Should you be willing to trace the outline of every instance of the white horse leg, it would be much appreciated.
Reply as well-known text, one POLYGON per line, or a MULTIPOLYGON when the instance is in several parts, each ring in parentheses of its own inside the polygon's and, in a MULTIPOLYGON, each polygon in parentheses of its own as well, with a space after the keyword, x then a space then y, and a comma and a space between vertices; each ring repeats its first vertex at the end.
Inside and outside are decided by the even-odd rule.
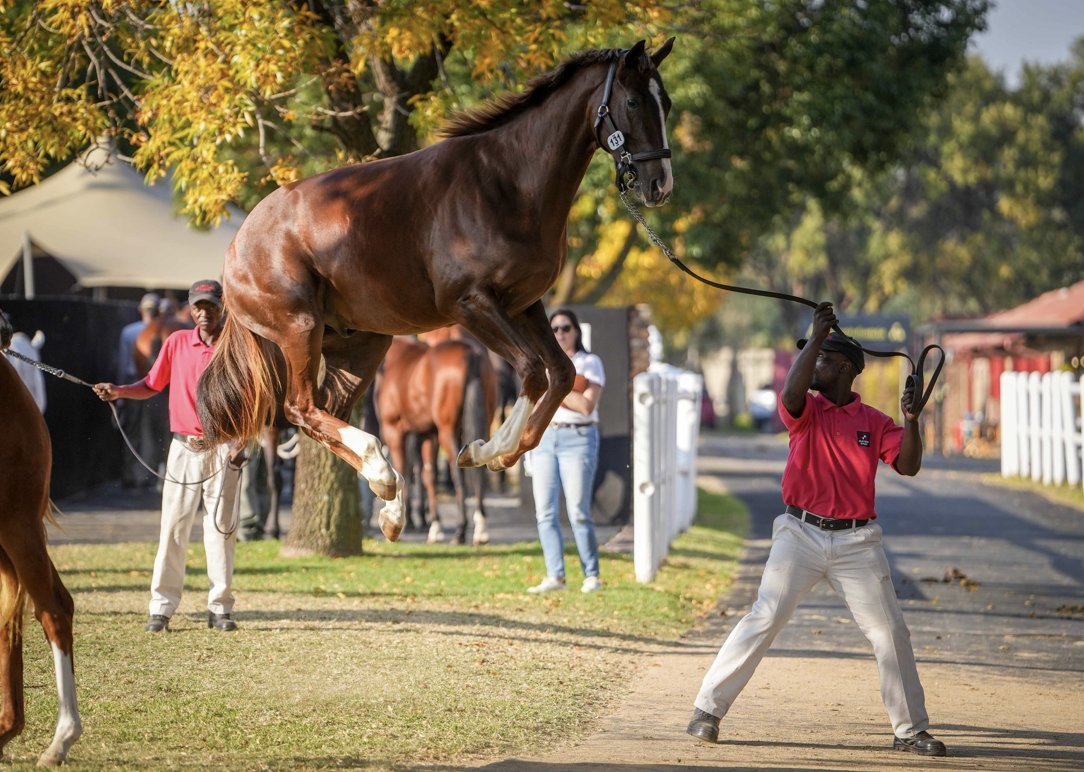
POLYGON ((378 438, 353 426, 347 426, 339 431, 341 442, 363 461, 359 474, 366 479, 375 495, 388 503, 380 510, 379 518, 380 527, 388 541, 397 541, 405 524, 405 486, 403 476, 394 469, 384 454, 382 445, 378 438))
POLYGON ((347 426, 339 430, 340 440, 351 451, 361 459, 362 466, 358 473, 367 480, 373 493, 386 502, 396 499, 400 487, 398 483, 402 478, 394 470, 384 455, 381 443, 377 437, 352 426, 347 426))
POLYGON ((536 404, 525 396, 519 396, 508 417, 488 442, 480 439, 470 443, 460 452, 457 462, 460 467, 475 467, 487 464, 492 471, 501 471, 504 467, 496 461, 497 457, 513 452, 518 446, 526 427, 527 421, 536 404))
POLYGON ((403 477, 389 465, 388 467, 394 476, 396 493, 394 498, 387 501, 386 505, 380 510, 378 521, 382 532, 389 541, 397 541, 405 525, 405 482, 403 477))
POLYGON ((475 511, 473 518, 473 536, 472 541, 474 545, 481 545, 488 544, 490 540, 490 536, 487 529, 486 518, 484 514, 480 511, 475 511))
POLYGON ((53 766, 61 764, 66 758, 71 747, 81 734, 82 728, 77 705, 74 675, 71 656, 65 653, 55 644, 51 644, 53 652, 58 698, 58 719, 55 733, 52 743, 39 758, 38 766, 53 766))

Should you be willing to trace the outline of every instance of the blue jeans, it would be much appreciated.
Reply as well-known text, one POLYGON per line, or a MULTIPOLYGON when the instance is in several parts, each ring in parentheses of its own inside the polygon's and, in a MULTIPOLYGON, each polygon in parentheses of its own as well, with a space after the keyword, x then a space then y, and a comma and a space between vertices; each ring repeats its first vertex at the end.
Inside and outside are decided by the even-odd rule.
POLYGON ((565 575, 563 537, 560 525, 559 492, 563 487, 567 510, 585 577, 599 576, 599 550, 591 509, 593 483, 598 463, 599 445, 599 431, 596 424, 582 427, 548 428, 537 447, 531 451, 531 467, 537 525, 548 576, 563 579, 565 575))

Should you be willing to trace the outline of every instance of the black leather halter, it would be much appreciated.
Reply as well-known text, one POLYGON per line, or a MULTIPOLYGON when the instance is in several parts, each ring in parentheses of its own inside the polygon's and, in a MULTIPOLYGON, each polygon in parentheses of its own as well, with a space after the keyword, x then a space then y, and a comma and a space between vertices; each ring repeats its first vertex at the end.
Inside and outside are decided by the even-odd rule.
POLYGON ((601 105, 598 107, 594 123, 594 133, 599 146, 611 154, 615 163, 617 188, 622 192, 635 184, 637 177, 635 162, 671 158, 671 150, 667 147, 633 154, 626 148, 624 135, 614 123, 609 106, 618 65, 624 54, 622 49, 610 64, 606 80, 601 105), (607 121, 611 130, 604 142, 600 136, 599 131, 603 121, 607 121))

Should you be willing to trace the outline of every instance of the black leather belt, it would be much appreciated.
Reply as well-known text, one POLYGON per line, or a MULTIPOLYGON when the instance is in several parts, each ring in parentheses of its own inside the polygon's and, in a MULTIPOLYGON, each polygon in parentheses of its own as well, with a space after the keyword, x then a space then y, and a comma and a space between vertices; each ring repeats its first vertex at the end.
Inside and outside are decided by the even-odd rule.
POLYGON ((786 512, 800 520, 810 523, 823 530, 840 530, 861 527, 869 523, 870 519, 850 519, 828 518, 819 516, 792 505, 786 505, 786 512))
POLYGON ((594 421, 589 423, 552 423, 551 426, 558 429, 577 428, 582 428, 594 426, 594 421))

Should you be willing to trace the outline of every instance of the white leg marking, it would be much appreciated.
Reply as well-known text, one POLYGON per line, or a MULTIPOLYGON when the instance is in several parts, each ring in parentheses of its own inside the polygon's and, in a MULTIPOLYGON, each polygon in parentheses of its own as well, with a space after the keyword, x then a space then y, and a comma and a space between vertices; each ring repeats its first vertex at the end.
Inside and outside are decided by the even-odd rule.
POLYGON ((487 529, 486 518, 481 511, 476 511, 473 516, 473 544, 478 545, 487 544, 490 540, 490 536, 487 529))
POLYGON ((478 466, 485 464, 499 456, 514 451, 518 446, 526 427, 527 421, 536 404, 532 402, 525 396, 520 396, 517 400, 508 417, 489 441, 476 440, 470 444, 475 462, 478 466))
POLYGON ((395 525, 397 531, 401 531, 405 523, 405 487, 404 478, 388 464, 388 469, 392 471, 395 487, 395 494, 380 511, 378 521, 383 531, 383 522, 389 522, 395 525))
POLYGON ((347 426, 339 431, 340 441, 361 459, 362 465, 360 473, 369 483, 374 492, 382 499, 390 500, 398 495, 394 490, 401 488, 396 481, 402 479, 393 469, 383 454, 381 442, 374 436, 352 426, 347 426))
POLYGON ((60 650, 55 644, 51 644, 53 652, 58 698, 58 718, 56 730, 52 743, 39 758, 38 766, 51 766, 61 764, 66 758, 69 750, 82 733, 82 727, 77 706, 74 675, 71 657, 60 650))

